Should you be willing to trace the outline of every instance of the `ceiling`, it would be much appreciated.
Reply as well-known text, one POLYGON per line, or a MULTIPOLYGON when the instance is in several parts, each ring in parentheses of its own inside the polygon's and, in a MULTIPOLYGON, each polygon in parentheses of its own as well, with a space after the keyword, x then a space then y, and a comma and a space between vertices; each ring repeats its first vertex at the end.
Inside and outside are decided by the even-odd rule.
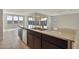
POLYGON ((66 14, 75 13, 79 13, 79 9, 4 9, 4 12, 8 12, 17 13, 26 14, 31 13, 35 13, 36 12, 48 15, 52 15, 50 16, 55 15, 59 15, 66 14))

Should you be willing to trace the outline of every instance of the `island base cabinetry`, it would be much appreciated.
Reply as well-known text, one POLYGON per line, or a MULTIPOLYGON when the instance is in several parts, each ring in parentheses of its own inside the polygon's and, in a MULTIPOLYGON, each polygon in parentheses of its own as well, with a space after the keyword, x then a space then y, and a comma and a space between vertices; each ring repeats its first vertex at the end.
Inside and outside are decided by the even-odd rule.
POLYGON ((41 47, 41 41, 40 37, 41 39, 40 33, 35 32, 28 30, 27 33, 27 44, 30 48, 35 49, 40 49, 41 47))
POLYGON ((42 35, 42 48, 45 49, 67 49, 68 44, 67 41, 62 39, 50 36, 43 34, 42 35))
POLYGON ((44 34, 34 31, 30 30, 27 30, 27 44, 30 48, 35 49, 68 49, 68 41, 55 37, 44 34))
POLYGON ((48 41, 42 40, 42 49, 60 49, 60 48, 52 44, 47 42, 48 41))

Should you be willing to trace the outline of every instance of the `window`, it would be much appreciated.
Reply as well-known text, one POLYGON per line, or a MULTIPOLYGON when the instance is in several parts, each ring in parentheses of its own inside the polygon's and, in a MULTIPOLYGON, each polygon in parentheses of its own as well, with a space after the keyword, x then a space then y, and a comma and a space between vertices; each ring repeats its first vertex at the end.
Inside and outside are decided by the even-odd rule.
POLYGON ((8 25, 9 24, 13 23, 12 22, 12 16, 7 16, 8 25))
POLYGON ((12 16, 7 16, 7 20, 10 21, 12 21, 12 16))
POLYGON ((21 15, 19 18, 19 21, 23 21, 23 17, 21 15))
POLYGON ((43 25, 46 30, 47 28, 47 18, 42 18, 41 21, 41 25, 43 25))
POLYGON ((45 26, 43 27, 47 29, 47 18, 42 18, 38 20, 31 17, 29 17, 28 20, 28 28, 32 28, 36 26, 45 26))
POLYGON ((24 16, 18 15, 6 15, 7 22, 8 26, 15 27, 17 27, 18 23, 20 25, 23 25, 24 16))
POLYGON ((41 21, 41 25, 47 26, 47 18, 42 18, 41 21))
POLYGON ((14 24, 18 24, 18 16, 13 16, 13 18, 14 24))
POLYGON ((19 16, 19 24, 23 24, 23 16, 19 16))

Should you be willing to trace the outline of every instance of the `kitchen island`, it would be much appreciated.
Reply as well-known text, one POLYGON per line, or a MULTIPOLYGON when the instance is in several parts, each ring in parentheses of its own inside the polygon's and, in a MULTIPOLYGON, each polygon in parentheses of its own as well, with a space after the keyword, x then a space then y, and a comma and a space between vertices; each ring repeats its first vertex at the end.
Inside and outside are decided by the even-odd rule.
POLYGON ((32 29, 28 29, 27 32, 27 45, 31 47, 31 48, 38 49, 71 49, 73 45, 74 41, 74 35, 72 34, 71 36, 70 33, 66 33, 62 32, 64 33, 57 31, 52 31, 46 30, 44 31, 32 29))
POLYGON ((34 29, 30 29, 23 28, 23 29, 27 30, 27 44, 30 48, 35 49, 72 49, 73 48, 73 44, 75 41, 74 42, 75 37, 75 33, 74 32, 70 32, 69 30, 69 32, 61 30, 60 31, 56 30, 58 31, 51 30, 53 31, 47 30, 42 30, 34 29))

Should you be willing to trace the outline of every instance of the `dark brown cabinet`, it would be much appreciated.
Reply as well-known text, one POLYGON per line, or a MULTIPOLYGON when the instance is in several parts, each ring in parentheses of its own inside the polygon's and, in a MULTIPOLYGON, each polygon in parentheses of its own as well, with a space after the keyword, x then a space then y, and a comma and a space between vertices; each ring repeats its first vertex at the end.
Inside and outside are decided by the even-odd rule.
POLYGON ((41 47, 41 34, 37 32, 33 32, 33 37, 34 35, 33 39, 34 37, 34 48, 36 49, 40 49, 41 47))
POLYGON ((56 46, 53 44, 52 44, 45 40, 42 40, 42 49, 60 49, 60 48, 56 46))
POLYGON ((27 30, 27 44, 30 48, 35 49, 67 49, 68 47, 68 41, 58 38, 54 37, 44 34, 34 31, 30 30, 27 30))
POLYGON ((33 35, 32 36, 30 31, 27 31, 27 35, 28 33, 27 38, 27 44, 30 48, 34 48, 33 45, 34 47, 34 42, 33 44, 34 40, 33 35))
POLYGON ((34 39, 34 49, 40 49, 41 47, 41 39, 39 39, 39 38, 35 36, 34 39))
POLYGON ((36 49, 40 49, 41 47, 41 34, 39 33, 28 30, 27 33, 28 34, 27 37, 27 45, 31 48, 36 49))
POLYGON ((43 34, 42 35, 42 49, 67 49, 67 45, 68 47, 67 42, 68 41, 64 40, 54 37, 43 34))

